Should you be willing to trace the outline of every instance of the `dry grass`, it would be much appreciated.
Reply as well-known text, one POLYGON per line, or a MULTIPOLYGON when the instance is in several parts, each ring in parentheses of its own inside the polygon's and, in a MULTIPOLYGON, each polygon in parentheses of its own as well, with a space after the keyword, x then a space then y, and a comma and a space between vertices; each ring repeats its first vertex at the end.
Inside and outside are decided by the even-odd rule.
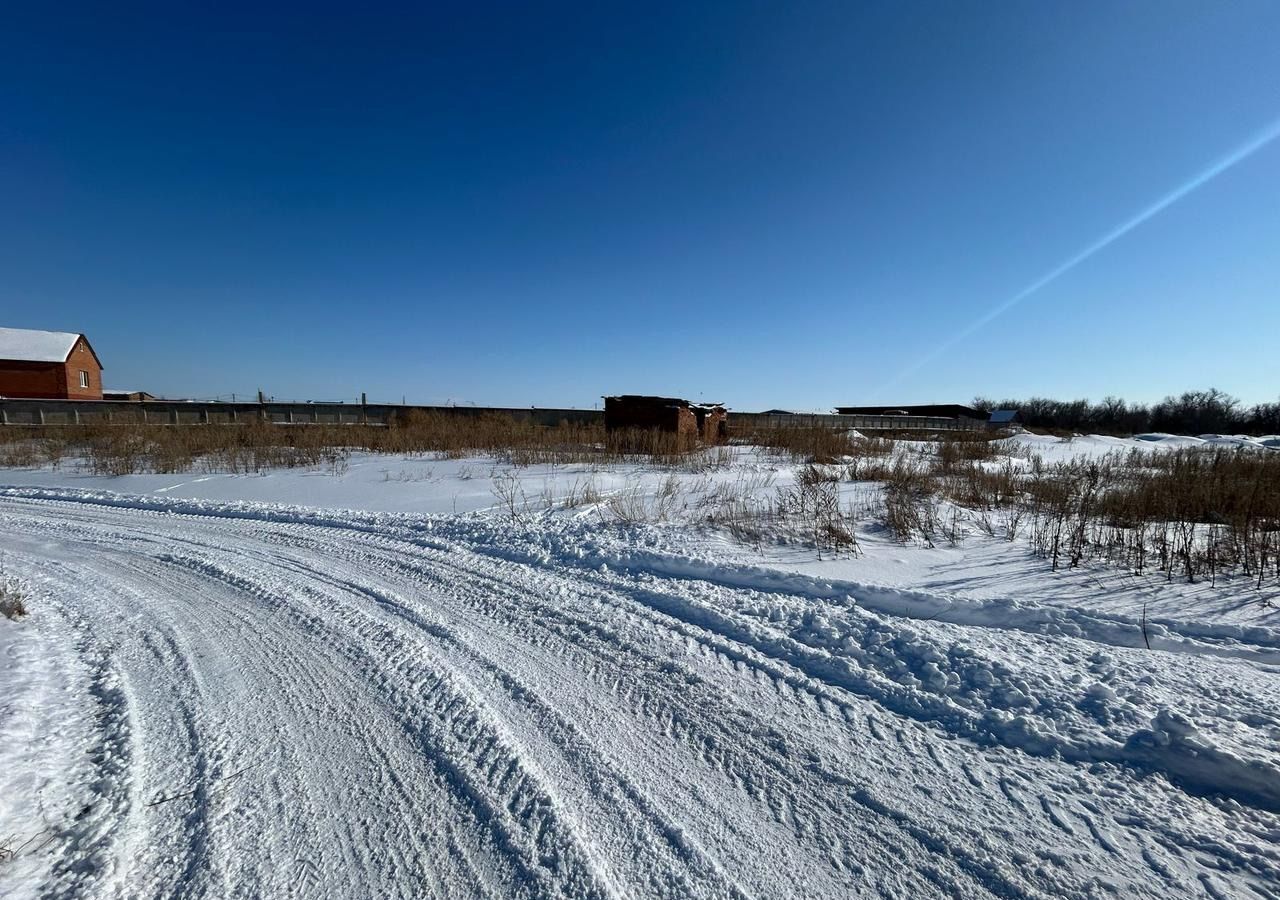
POLYGON ((988 434, 957 432, 948 434, 937 442, 936 454, 938 467, 943 474, 948 474, 969 463, 994 459, 999 454, 1000 444, 988 434))
POLYGON ((1056 567, 1062 564, 1077 566, 1085 558, 1100 558, 1132 568, 1137 573, 1157 570, 1171 580, 1177 573, 1192 582, 1234 572, 1256 578, 1260 588, 1269 574, 1280 579, 1280 454, 1271 452, 1190 449, 1177 451, 1116 454, 1098 460, 1062 463, 1035 471, 1025 480, 1033 527, 1033 547, 1056 567))
POLYGON ((15 580, 7 578, 0 578, 0 614, 11 620, 16 620, 27 615, 27 611, 25 595, 15 580))
POLYGON ((256 421, 229 425, 182 426, 143 424, 19 427, 0 428, 0 466, 32 467, 59 463, 74 456, 93 474, 120 475, 144 472, 167 473, 185 472, 254 473, 276 468, 323 467, 341 473, 353 451, 458 458, 488 455, 514 466, 638 462, 696 471, 728 465, 731 457, 727 447, 700 447, 674 434, 642 430, 606 432, 603 426, 562 423, 551 428, 495 414, 474 416, 427 414, 411 409, 388 427, 353 425, 280 425, 256 421))
POLYGON ((742 443, 768 448, 793 460, 825 464, 838 461, 845 457, 859 455, 858 438, 845 431, 824 427, 784 427, 780 426, 747 432, 734 436, 742 443))
MULTIPOLYGON (((1009 540, 1028 527, 1033 551, 1047 559, 1053 568, 1080 566, 1085 560, 1100 560, 1129 568, 1137 574, 1157 571, 1170 580, 1176 575, 1192 582, 1232 574, 1255 578, 1260 589, 1268 577, 1280 578, 1280 454, 1263 451, 1189 448, 1175 451, 1133 451, 1048 465, 1035 456, 1026 467, 983 460, 957 460, 951 451, 942 452, 924 477, 937 487, 936 500, 944 499, 971 512, 979 528, 994 536, 1001 521, 1009 540)), ((892 530, 901 537, 909 531, 902 499, 908 493, 889 482, 885 502, 891 506, 892 530)), ((922 501, 928 496, 915 487, 911 495, 922 501)))
MULTIPOLYGON (((824 428, 771 428, 737 438, 805 466, 795 487, 762 489, 751 474, 706 490, 669 479, 655 497, 635 489, 603 498, 592 481, 576 482, 567 497, 525 497, 518 479, 494 479, 498 502, 515 516, 536 507, 595 505, 622 521, 663 521, 694 516, 723 526, 757 544, 773 529, 806 538, 822 551, 857 551, 853 524, 868 517, 881 520, 897 540, 934 544, 940 537, 956 544, 964 532, 957 507, 981 531, 1011 539, 1028 532, 1033 550, 1058 568, 1098 558, 1140 573, 1153 571, 1194 581, 1236 572, 1256 579, 1280 578, 1280 453, 1232 450, 1133 451, 1097 459, 1047 465, 1039 458, 1011 461, 1009 448, 985 433, 951 433, 931 442, 909 444, 824 428), (841 506, 838 480, 869 483, 859 501, 841 506)), ((728 447, 690 447, 673 434, 650 431, 608 432, 600 425, 539 426, 498 415, 458 416, 410 411, 387 427, 347 425, 94 425, 0 428, 0 466, 57 466, 72 458, 93 474, 204 472, 253 473, 275 468, 322 467, 341 474, 353 451, 459 458, 484 455, 508 466, 639 463, 694 474, 729 466, 734 456, 728 447)))
MULTIPOLYGON (((1034 552, 1046 558, 1053 568, 1078 566, 1090 558, 1125 566, 1140 574, 1156 570, 1171 580, 1176 574, 1192 582, 1232 573, 1256 579, 1259 588, 1269 576, 1280 579, 1280 453, 1229 449, 1130 452, 1048 465, 1038 456, 1025 461, 1012 459, 1012 448, 988 433, 949 433, 911 449, 888 438, 867 439, 825 429, 774 429, 749 438, 789 457, 817 464, 838 462, 847 480, 882 484, 882 493, 858 513, 878 519, 898 541, 934 545, 941 537, 954 544, 962 540, 969 522, 990 536, 1001 534, 1010 541, 1028 532, 1034 552)), ((759 514, 765 518, 778 515, 772 508, 759 514)))
POLYGON ((852 504, 842 504, 839 484, 841 476, 839 468, 809 464, 800 470, 793 485, 774 488, 774 473, 743 473, 732 483, 721 483, 699 496, 695 507, 698 517, 711 524, 725 528, 738 539, 760 549, 766 541, 797 540, 816 548, 820 559, 824 553, 857 555, 861 552, 856 535, 858 516, 852 504))

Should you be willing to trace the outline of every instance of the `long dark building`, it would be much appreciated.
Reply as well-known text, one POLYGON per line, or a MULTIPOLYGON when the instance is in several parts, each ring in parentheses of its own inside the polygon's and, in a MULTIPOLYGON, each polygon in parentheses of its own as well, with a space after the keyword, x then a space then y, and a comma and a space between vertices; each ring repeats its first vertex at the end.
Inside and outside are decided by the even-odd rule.
POLYGON ((970 419, 985 423, 988 419, 988 414, 980 410, 960 404, 929 404, 925 405, 889 405, 837 407, 836 412, 843 415, 871 415, 875 416, 894 415, 903 415, 963 419, 970 419))

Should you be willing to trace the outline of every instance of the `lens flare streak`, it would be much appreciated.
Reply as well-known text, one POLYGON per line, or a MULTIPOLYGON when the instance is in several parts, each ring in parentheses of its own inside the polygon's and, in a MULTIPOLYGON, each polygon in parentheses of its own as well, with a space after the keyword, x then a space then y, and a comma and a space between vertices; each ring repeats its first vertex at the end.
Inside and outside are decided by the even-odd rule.
POLYGON ((1003 302, 991 308, 971 323, 938 345, 926 355, 881 386, 880 390, 890 387, 935 361, 946 352, 982 328, 996 318, 1014 307, 1169 207, 1280 138, 1280 119, 1190 180, 1107 233, 1003 302))

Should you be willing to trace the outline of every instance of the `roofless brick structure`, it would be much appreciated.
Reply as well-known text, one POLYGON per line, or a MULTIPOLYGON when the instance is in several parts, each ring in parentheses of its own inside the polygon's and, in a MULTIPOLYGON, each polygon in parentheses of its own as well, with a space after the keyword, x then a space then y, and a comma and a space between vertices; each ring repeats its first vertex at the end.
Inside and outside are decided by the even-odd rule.
POLYGON ((605 426, 607 430, 633 429, 654 430, 673 433, 688 439, 690 443, 700 440, 708 444, 721 443, 727 436, 727 411, 721 404, 695 404, 683 399, 638 395, 605 396, 605 426))

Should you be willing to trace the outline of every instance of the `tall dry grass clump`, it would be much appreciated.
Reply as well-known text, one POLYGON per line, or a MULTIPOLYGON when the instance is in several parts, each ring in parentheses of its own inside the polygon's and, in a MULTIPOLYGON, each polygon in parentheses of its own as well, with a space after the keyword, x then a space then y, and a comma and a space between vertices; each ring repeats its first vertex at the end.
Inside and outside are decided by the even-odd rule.
POLYGON ((0 573, 0 614, 6 618, 15 621, 27 615, 26 595, 17 580, 0 573))
POLYGON ((842 430, 819 426, 778 426, 753 430, 734 435, 740 443, 763 447, 797 461, 825 464, 835 462, 858 453, 857 443, 859 439, 842 430))
POLYGON ((1036 466, 1017 480, 1029 518, 1033 550, 1050 561, 1053 568, 1079 566, 1085 559, 1099 559, 1126 567, 1138 574, 1157 571, 1170 580, 1176 575, 1192 582, 1234 572, 1255 578, 1260 588, 1268 577, 1280 578, 1280 454, 1266 451, 1191 448, 1172 451, 1133 451, 1092 460, 1079 460, 1036 466))
POLYGON ((1033 455, 1029 460, 1013 459, 1010 447, 985 435, 946 435, 931 444, 877 458, 862 453, 843 462, 848 480, 879 482, 882 488, 875 515, 897 541, 934 544, 940 535, 955 544, 964 530, 961 519, 993 537, 1002 532, 1010 542, 1026 532, 1033 551, 1047 560, 1052 568, 1077 567, 1089 559, 1124 566, 1139 574, 1157 572, 1170 580, 1177 576, 1193 582, 1233 574, 1254 578, 1260 589, 1268 578, 1280 579, 1280 452, 1232 448, 1131 451, 1051 463, 1033 455))

